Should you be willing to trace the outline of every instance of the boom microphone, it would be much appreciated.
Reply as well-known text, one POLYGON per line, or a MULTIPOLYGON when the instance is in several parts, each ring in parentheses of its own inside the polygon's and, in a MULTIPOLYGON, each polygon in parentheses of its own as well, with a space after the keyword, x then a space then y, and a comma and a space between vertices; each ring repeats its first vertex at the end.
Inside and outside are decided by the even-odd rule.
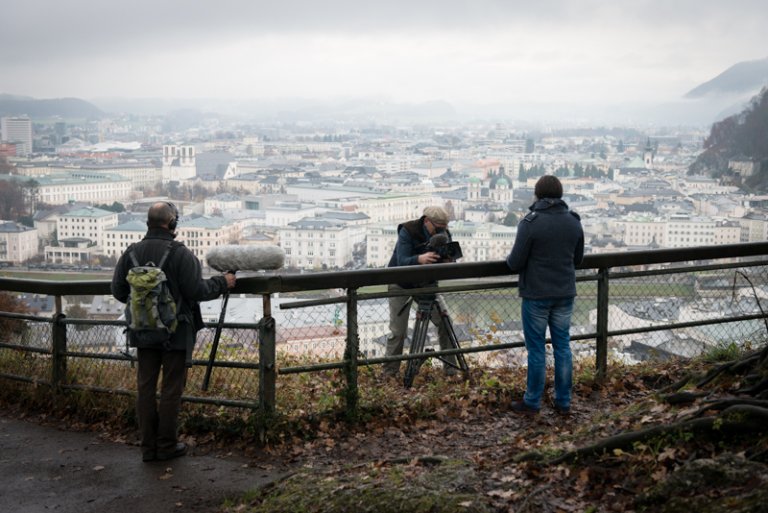
POLYGON ((463 257, 463 255, 459 243, 456 241, 451 241, 449 237, 446 233, 436 233, 430 237, 426 249, 437 253, 440 258, 438 262, 449 261, 455 261, 463 257))
POLYGON ((429 238, 428 247, 436 250, 441 247, 447 245, 449 242, 448 234, 444 233, 436 233, 429 238))
MULTIPOLYGON (((254 246, 224 245, 212 249, 207 255, 207 262, 210 267, 221 272, 235 272, 241 270, 274 270, 283 267, 285 254, 283 249, 277 246, 254 246)), ((201 389, 207 392, 222 330, 229 297, 229 290, 224 291, 222 307, 211 348, 201 389)))
POLYGON ((244 270, 274 270, 279 269, 284 265, 285 253, 283 249, 277 246, 224 245, 211 249, 206 256, 208 265, 215 270, 222 272, 244 270))

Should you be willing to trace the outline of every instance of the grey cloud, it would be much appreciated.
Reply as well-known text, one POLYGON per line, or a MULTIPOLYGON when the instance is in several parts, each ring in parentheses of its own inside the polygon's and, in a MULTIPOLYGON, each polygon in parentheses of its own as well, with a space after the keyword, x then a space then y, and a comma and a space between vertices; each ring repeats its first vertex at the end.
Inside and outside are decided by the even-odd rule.
POLYGON ((281 96, 290 83, 291 94, 312 97, 325 94, 370 94, 412 95, 466 98, 474 95, 508 97, 541 96, 540 86, 526 92, 525 84, 556 83, 580 98, 594 97, 596 89, 604 87, 632 96, 639 91, 679 88, 678 95, 738 61, 765 57, 768 13, 763 0, 633 0, 627 3, 610 0, 362 0, 136 0, 120 3, 116 0, 9 0, 0 17, 0 92, 54 97, 59 95, 94 96, 281 96), (243 52, 226 67, 218 66, 242 48, 243 52), (280 36, 249 42, 248 36, 280 36), (265 50, 249 61, 251 48, 265 50), (316 81, 307 81, 305 72, 310 68, 316 81), (349 72, 350 78, 335 84, 339 76, 349 72), (360 66, 349 67, 349 59, 359 59, 360 66), (158 64, 160 58, 168 60, 168 66, 158 64), (375 79, 380 71, 389 79, 375 79))
POLYGON ((594 23, 594 31, 608 24, 644 25, 650 30, 677 25, 688 30, 717 21, 729 25, 742 16, 754 22, 756 18, 765 24, 768 17, 763 0, 739 0, 728 2, 709 0, 635 0, 631 2, 611 2, 604 0, 531 0, 521 1, 499 0, 395 0, 364 2, 357 0, 285 0, 280 2, 244 0, 190 1, 186 0, 136 0, 129 2, 116 2, 109 0, 71 0, 64 2, 45 0, 23 0, 4 6, 0 27, 0 63, 43 61, 54 58, 74 59, 86 55, 92 56, 141 52, 163 47, 184 46, 253 34, 318 32, 370 34, 380 32, 482 31, 512 26, 540 25, 542 29, 555 31, 563 25, 587 26, 594 23))

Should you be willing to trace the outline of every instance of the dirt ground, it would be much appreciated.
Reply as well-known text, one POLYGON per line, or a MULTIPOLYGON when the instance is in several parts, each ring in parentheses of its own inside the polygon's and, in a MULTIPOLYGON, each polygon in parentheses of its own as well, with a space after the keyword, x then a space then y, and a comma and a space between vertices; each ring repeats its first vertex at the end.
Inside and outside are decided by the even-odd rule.
MULTIPOLYGON (((748 355, 727 364, 662 365, 616 369, 598 390, 588 381, 576 383, 571 416, 556 415, 548 401, 537 416, 520 415, 509 408, 514 394, 488 380, 484 388, 456 382, 428 382, 408 390, 384 382, 378 391, 392 404, 349 425, 333 417, 317 417, 292 426, 279 441, 260 449, 251 438, 234 433, 187 430, 186 440, 195 445, 187 457, 162 463, 142 464, 134 433, 123 423, 93 423, 10 406, 0 408, 0 512, 148 512, 185 511, 211 513, 246 511, 294 513, 298 496, 307 502, 308 510, 328 512, 351 511, 344 501, 349 496, 360 502, 360 491, 379 495, 391 511, 414 511, 412 503, 397 506, 414 493, 448 476, 446 493, 470 493, 454 500, 461 508, 477 507, 476 511, 559 511, 575 513, 590 511, 705 511, 674 508, 701 495, 711 512, 733 510, 726 504, 741 504, 740 511, 763 512, 768 474, 768 446, 765 399, 752 397, 743 384, 748 377, 723 370, 733 367, 749 374, 755 355, 748 355), (270 483, 277 483, 254 496, 246 493, 270 483), (716 381, 712 370, 723 373, 716 381), (226 498, 235 501, 225 508, 226 498)), ((376 504, 372 512, 385 511, 376 504)))

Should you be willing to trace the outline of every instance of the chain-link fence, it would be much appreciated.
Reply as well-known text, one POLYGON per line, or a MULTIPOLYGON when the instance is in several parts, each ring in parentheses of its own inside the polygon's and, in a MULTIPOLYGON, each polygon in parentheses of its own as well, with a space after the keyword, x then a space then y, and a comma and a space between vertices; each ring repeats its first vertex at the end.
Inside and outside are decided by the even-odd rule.
MULTIPOLYGON (((264 317, 264 298, 269 296, 269 315, 274 321, 274 358, 277 375, 275 407, 287 413, 316 412, 345 405, 343 390, 358 383, 350 383, 349 368, 359 368, 362 394, 370 393, 383 363, 390 329, 389 295, 385 286, 244 294, 232 297, 218 347, 210 387, 204 392, 201 388, 222 302, 203 305, 209 325, 198 334, 186 391, 188 400, 256 406, 263 397, 263 367, 259 323, 264 317), (348 345, 354 338, 357 349, 356 359, 348 358, 348 345)), ((595 360, 600 339, 607 341, 608 361, 639 362, 655 359, 690 358, 728 344, 757 346, 766 342, 768 333, 761 302, 768 298, 768 264, 761 261, 673 267, 668 264, 624 266, 615 271, 588 269, 579 272, 578 291, 571 327, 573 356, 595 360)), ((17 328, 0 333, 0 375, 14 379, 47 382, 54 380, 54 359, 65 358, 65 373, 55 385, 134 392, 135 388, 135 352, 126 347, 124 328, 120 320, 101 318, 91 311, 91 319, 14 319, 17 328), (56 350, 56 326, 63 327, 64 349, 56 350)), ((510 276, 442 280, 439 295, 472 371, 526 366, 521 316, 521 300, 510 276)), ((440 351, 436 327, 430 325, 424 346, 429 350, 440 351)), ((404 358, 408 358, 416 309, 411 308, 404 358)), ((423 377, 440 370, 440 363, 434 358, 420 370, 423 377)))
POLYGON ((608 313, 608 331, 615 334, 609 339, 609 348, 614 358, 629 362, 693 357, 731 344, 756 346, 766 342, 768 335, 765 319, 757 318, 763 315, 763 305, 768 297, 768 268, 764 265, 717 269, 678 268, 676 273, 635 277, 615 277, 611 279, 608 313), (632 330, 640 332, 620 334, 632 330))
POLYGON ((0 374, 4 375, 13 379, 35 383, 49 381, 51 373, 51 355, 52 348, 51 321, 28 319, 3 319, 0 339, 8 342, 0 347, 0 374))

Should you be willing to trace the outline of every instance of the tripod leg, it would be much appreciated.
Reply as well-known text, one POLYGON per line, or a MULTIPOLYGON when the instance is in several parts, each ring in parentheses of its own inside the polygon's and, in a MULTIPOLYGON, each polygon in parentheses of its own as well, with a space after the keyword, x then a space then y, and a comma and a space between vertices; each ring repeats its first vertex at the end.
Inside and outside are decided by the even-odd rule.
POLYGON ((209 356, 209 360, 206 367, 206 370, 201 388, 203 391, 207 391, 209 384, 214 363, 225 317, 229 296, 229 290, 224 292, 222 308, 215 333, 209 356))
MULTIPOLYGON (((440 317, 440 321, 447 336, 452 349, 460 349, 461 347, 459 343, 450 317, 444 307, 437 300, 436 307, 440 317)), ((445 357, 439 358, 449 366, 460 369, 467 379, 469 368, 463 353, 459 353, 455 355, 455 361, 451 362, 449 358, 445 357)))
MULTIPOLYGON (((429 323, 429 319, 431 311, 431 307, 425 312, 423 307, 420 304, 416 316, 410 350, 410 354, 418 354, 423 352, 429 323)), ((425 358, 414 358, 407 361, 404 377, 404 385, 407 389, 411 387, 417 373, 425 358)))

